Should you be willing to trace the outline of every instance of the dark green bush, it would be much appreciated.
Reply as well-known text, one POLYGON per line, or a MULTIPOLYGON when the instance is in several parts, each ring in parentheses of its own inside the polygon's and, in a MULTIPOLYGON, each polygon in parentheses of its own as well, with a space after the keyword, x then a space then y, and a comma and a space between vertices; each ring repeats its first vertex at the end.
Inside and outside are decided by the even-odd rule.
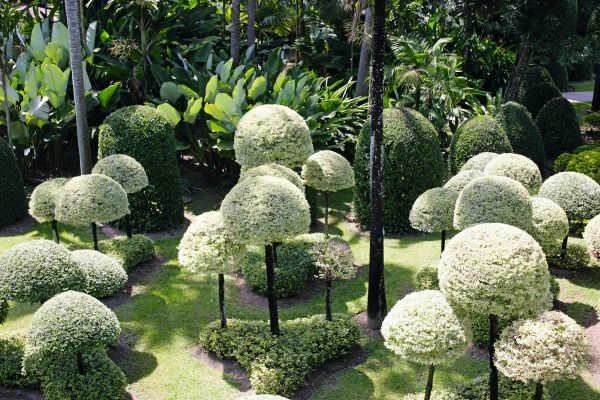
POLYGON ((139 265, 150 261, 154 258, 155 252, 155 247, 152 239, 144 235, 134 235, 131 239, 124 237, 117 237, 110 239, 104 240, 99 243, 99 248, 101 252, 119 259, 122 263, 124 269, 128 271, 139 265))
POLYGON ((99 146, 98 155, 100 159, 115 154, 124 154, 135 158, 145 169, 150 185, 138 193, 129 195, 132 227, 138 231, 154 231, 165 230, 180 226, 184 220, 179 169, 176 156, 174 132, 171 124, 163 113, 147 106, 130 106, 116 111, 109 116, 99 130, 99 146))
MULTIPOLYGON (((384 113, 384 175, 385 197, 384 216, 385 230, 389 233, 410 231, 409 214, 414 201, 426 190, 443 185, 447 174, 437 133, 432 124, 418 112, 407 109, 386 109, 384 113)), ((369 169, 370 147, 370 123, 366 123, 358 139, 354 167, 356 182, 354 201, 357 219, 362 226, 368 226, 370 221, 370 174, 369 169)))
POLYGON ((566 171, 569 171, 582 173, 590 177, 596 181, 596 182, 600 183, 600 147, 599 149, 591 150, 584 151, 578 154, 574 155, 567 165, 566 171))
POLYGON ((575 109, 567 99, 561 97, 550 100, 541 110, 537 118, 536 122, 540 131, 546 152, 550 156, 556 156, 564 152, 568 152, 580 146, 582 142, 581 131, 577 115, 575 109))
POLYGON ((0 188, 2 188, 2 196, 0 196, 0 228, 9 225, 19 220, 25 216, 27 212, 27 204, 23 180, 18 167, 16 159, 12 150, 4 140, 0 137, 0 188))
POLYGON ((546 68, 551 76, 554 83, 559 90, 563 91, 567 89, 568 85, 568 70, 566 66, 560 62, 554 61, 547 64, 546 68))
POLYGON ((527 91, 532 85, 540 83, 547 83, 552 85, 556 85, 551 75, 547 69, 541 66, 533 66, 528 69, 525 73, 523 77, 519 88, 518 97, 518 102, 523 103, 524 98, 527 91))
POLYGON ((21 388, 34 386, 35 380, 30 376, 23 375, 22 368, 23 358, 25 350, 25 336, 16 335, 14 336, 6 336, 0 337, 0 386, 9 387, 17 387, 21 388))
MULTIPOLYGON (((535 391, 535 384, 526 384, 519 382, 509 380, 500 374, 499 385, 499 400, 527 400, 532 399, 535 391)), ((482 376, 465 383, 458 385, 453 391, 461 400, 485 400, 489 399, 489 380, 487 376, 482 376)), ((551 396, 546 389, 543 400, 551 400, 551 396)))
POLYGON ((515 153, 523 155, 531 159, 543 170, 545 162, 545 152, 542 139, 538 128, 528 110, 523 106, 514 102, 510 102, 501 106, 495 113, 494 118, 499 122, 507 136, 515 153))
POLYGON ((585 245, 569 240, 567 248, 567 255, 565 258, 561 257, 561 246, 557 244, 558 245, 546 253, 548 264, 552 267, 560 269, 584 269, 598 266, 598 263, 592 259, 585 245))
POLYGON ((593 74, 594 65, 591 57, 587 56, 581 56, 576 58, 575 62, 572 63, 569 73, 569 79, 576 82, 588 80, 592 78, 593 74))
POLYGON ((586 132, 595 133, 600 133, 600 113, 594 113, 586 115, 583 118, 583 128, 586 132))
POLYGON ((0 325, 2 325, 6 320, 8 316, 10 306, 9 305, 8 301, 2 300, 0 300, 0 325))
POLYGON ((415 289, 418 291, 427 290, 439 290, 438 270, 436 266, 429 266, 421 269, 416 273, 414 280, 415 289))
POLYGON ((544 82, 533 84, 527 89, 521 102, 527 109, 531 113, 534 118, 537 117, 543 107, 551 100, 557 98, 562 98, 562 94, 558 88, 554 84, 544 82))
POLYGON ((200 333, 200 344, 206 350, 214 352, 220 359, 233 359, 248 371, 253 388, 258 393, 265 393, 289 396, 302 386, 308 376, 326 362, 345 355, 358 346, 361 336, 359 327, 350 316, 336 314, 331 322, 326 321, 324 315, 316 315, 312 317, 285 321, 281 325, 281 336, 274 336, 270 333, 268 321, 254 321, 228 320, 228 328, 222 329, 218 320, 210 324, 200 333))
MULTIPOLYGON (((489 315, 474 315, 469 317, 469 319, 472 337, 473 342, 479 347, 483 349, 488 349, 489 341, 489 315)), ((511 324, 512 321, 503 319, 500 319, 498 327, 500 332, 511 324)))
POLYGON ((306 186, 305 189, 305 196, 310 207, 311 225, 318 223, 319 213, 319 201, 320 199, 318 195, 318 191, 312 187, 306 186))

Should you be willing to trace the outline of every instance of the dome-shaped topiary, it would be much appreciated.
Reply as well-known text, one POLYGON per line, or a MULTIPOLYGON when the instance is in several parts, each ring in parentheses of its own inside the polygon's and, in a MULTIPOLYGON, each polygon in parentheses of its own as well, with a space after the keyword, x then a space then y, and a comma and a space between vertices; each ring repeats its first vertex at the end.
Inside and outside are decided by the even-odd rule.
POLYGON ((518 95, 518 100, 521 104, 523 102, 526 92, 532 85, 540 83, 545 83, 554 85, 553 79, 551 75, 547 69, 541 66, 537 65, 538 66, 533 66, 527 69, 524 75, 520 84, 518 95))
POLYGON ((82 272, 73 259, 70 253, 65 247, 47 240, 35 240, 14 246, 0 255, 0 299, 12 300, 23 302, 43 302, 55 295, 66 290, 79 290, 83 288, 85 281, 82 272))
POLYGON ((99 129, 98 158, 102 159, 115 154, 124 154, 132 157, 140 163, 146 172, 149 183, 147 187, 140 192, 129 196, 131 212, 130 218, 132 229, 139 231, 149 231, 164 230, 181 225, 184 219, 180 176, 175 147, 175 138, 172 125, 163 113, 153 108, 145 106, 130 106, 113 112, 99 129))
POLYGON ((93 174, 99 174, 108 176, 118 182, 128 194, 139 192, 148 185, 148 178, 142 165, 132 157, 122 154, 115 154, 99 160, 94 167, 92 171, 93 174))
POLYGON ((600 260, 600 213, 590 221, 587 225, 584 232, 583 236, 586 242, 587 246, 589 250, 596 258, 600 260))
POLYGON ((562 98, 562 95, 559 89, 552 83, 541 82, 532 84, 526 91, 523 98, 522 103, 535 119, 539 115, 544 106, 550 101, 557 98, 562 98))
POLYGON ((478 170, 472 169, 474 170, 462 170, 450 179, 444 186, 444 188, 451 189, 458 193, 460 193, 469 183, 478 178, 485 176, 483 172, 478 170))
POLYGON ((85 279, 85 284, 82 291, 97 298, 102 298, 110 296, 116 293, 126 285, 128 277, 120 262, 111 257, 94 250, 76 250, 71 253, 73 259, 82 271, 85 279))
POLYGON ((472 157, 461 167, 461 171, 466 171, 475 170, 483 172, 486 166, 494 159, 499 155, 498 153, 488 152, 482 152, 472 157))
POLYGON ((454 212, 454 228, 462 230, 472 225, 483 223, 503 223, 526 229, 530 228, 532 216, 532 203, 528 192, 520 183, 509 178, 497 176, 487 176, 477 179, 468 184, 459 195, 454 212))
POLYGON ((566 99, 562 97, 552 99, 545 104, 537 117, 536 122, 541 134, 546 152, 549 156, 557 156, 562 153, 570 151, 575 149, 582 144, 581 130, 577 114, 572 104, 566 99))
POLYGON ((0 188, 2 188, 2 196, 0 196, 0 228, 9 225, 19 220, 26 215, 27 209, 27 203, 23 180, 16 161, 15 155, 4 139, 0 138, 0 188))
POLYGON ((510 142, 514 152, 525 156, 531 159, 542 169, 545 163, 545 151, 541 135, 536 124, 528 110, 523 106, 515 102, 508 102, 500 107, 493 116, 500 124, 503 128, 510 142))
POLYGON ((303 118, 296 112, 286 106, 278 105, 260 105, 252 109, 241 118, 238 124, 234 140, 234 148, 237 163, 246 168, 252 168, 263 164, 276 163, 292 168, 301 166, 314 151, 309 129, 303 118))
POLYGON ((255 167, 243 172, 240 176, 239 181, 243 181, 247 179, 259 176, 272 176, 288 180, 304 193, 305 191, 304 183, 299 174, 292 170, 292 169, 276 163, 269 163, 271 164, 266 164, 255 167))
POLYGON ((92 174, 84 175, 73 178, 63 186, 57 202, 55 214, 57 220, 66 224, 76 226, 83 226, 94 222, 107 223, 124 217, 129 211, 127 194, 119 183, 104 175, 92 174))
MULTIPOLYGON (((493 118, 489 116, 477 116, 462 124, 454 135, 450 146, 449 161, 449 166, 451 174, 456 174, 469 159, 483 152, 505 153, 509 153, 513 151, 511 144, 501 124, 493 118)), ((466 169, 478 169, 471 166, 466 169)))
POLYGON ((562 208, 567 214, 570 221, 586 220, 594 217, 600 213, 600 185, 589 177, 580 173, 572 172, 563 172, 552 176, 545 181, 539 191, 538 196, 552 200, 562 208))
POLYGON ((490 175, 507 177, 519 182, 532 194, 536 194, 542 184, 542 176, 539 168, 532 160, 519 154, 505 153, 497 157, 486 166, 484 173, 490 175))
POLYGON ((434 188, 423 193, 414 203, 409 216, 410 221, 413 228, 423 232, 440 232, 453 229, 453 222, 455 205, 458 198, 458 193, 454 189, 442 188, 434 188))
MULTIPOLYGON (((427 190, 442 185, 446 178, 447 170, 445 166, 437 133, 432 124, 417 111, 406 109, 386 109, 383 114, 384 136, 384 185, 385 189, 384 222, 386 232, 410 232, 409 212, 416 198, 427 190)), ((370 123, 364 126, 358 139, 354 168, 356 182, 354 202, 357 218, 361 225, 368 226, 370 219, 370 123)))
POLYGON ((56 178, 44 182, 37 186, 32 193, 29 205, 29 212, 37 221, 42 222, 51 221, 55 219, 55 214, 56 202, 62 191, 63 187, 69 180, 65 178, 56 178))
POLYGON ((323 192, 335 192, 355 186, 354 172, 350 163, 342 156, 330 150, 322 150, 310 156, 303 167, 302 172, 302 176, 306 185, 323 192))
POLYGON ((560 206, 551 200, 540 197, 533 197, 532 202, 533 209, 532 226, 528 231, 542 247, 546 251, 552 248, 568 234, 569 230, 569 221, 566 213, 560 206))

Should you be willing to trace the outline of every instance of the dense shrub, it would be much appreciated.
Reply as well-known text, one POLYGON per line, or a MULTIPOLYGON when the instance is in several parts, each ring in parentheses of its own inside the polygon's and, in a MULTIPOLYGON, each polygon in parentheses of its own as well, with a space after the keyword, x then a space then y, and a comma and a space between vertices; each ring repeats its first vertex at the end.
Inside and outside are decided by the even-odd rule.
POLYGON ((570 81, 578 82, 588 80, 592 78, 594 70, 594 64, 591 57, 586 55, 580 55, 578 58, 577 56, 575 60, 571 65, 569 72, 569 77, 570 81))
POLYGON ((152 239, 143 235, 135 235, 130 239, 123 237, 117 237, 105 240, 99 242, 99 248, 101 252, 116 258, 121 261, 123 268, 128 271, 139 265, 150 261, 154 258, 155 252, 155 247, 152 239))
POLYGON ((180 178, 175 148, 175 139, 172 125, 163 113, 150 107, 142 106, 131 106, 116 111, 109 116, 99 130, 99 155, 100 159, 116 154, 123 154, 133 157, 144 167, 150 185, 138 193, 132 194, 129 198, 131 213, 131 225, 134 230, 145 231, 163 230, 179 226, 183 221, 183 207, 180 189, 180 178))
POLYGON ((546 152, 550 156, 557 156, 563 152, 570 151, 578 147, 582 143, 581 131, 577 115, 575 109, 567 99, 561 98, 554 98, 544 105, 537 117, 536 122, 540 131, 546 152))
POLYGON ((82 271, 85 279, 85 284, 82 291, 97 298, 102 298, 110 296, 116 293, 126 285, 128 278, 127 274, 118 260, 114 258, 93 250, 76 250, 71 253, 73 259, 82 271))
POLYGON ((550 101, 557 98, 562 98, 562 95, 560 91, 554 84, 546 83, 537 83, 530 86, 530 88, 525 92, 523 100, 521 104, 526 107, 533 117, 536 118, 540 113, 544 106, 550 101))
POLYGON ((565 91, 568 87, 568 80, 569 82, 568 71, 566 65, 561 62, 556 61, 552 61, 545 66, 551 76, 554 83, 560 91, 565 91))
POLYGON ((600 150, 600 142, 596 142, 594 143, 588 144, 580 146, 571 152, 561 154, 554 162, 553 168, 554 172, 562 172, 566 171, 566 169, 569 163, 576 155, 585 151, 594 150, 600 150))
POLYGON ((148 178, 144 169, 141 164, 131 157, 123 154, 115 154, 99 160, 93 168, 92 173, 97 174, 101 174, 109 177, 119 183, 128 194, 134 193, 138 192, 148 186, 148 178))
POLYGON ((600 113, 593 113, 584 116, 582 122, 583 127, 582 125, 583 130, 589 133, 600 133, 600 113))
POLYGON ((424 290, 439 290, 438 270, 436 265, 421 268, 415 275, 414 279, 414 283, 415 289, 419 291, 424 290))
MULTIPOLYGON (((510 380, 500 375, 499 384, 499 400, 521 400, 532 399, 535 392, 535 384, 526 384, 519 382, 510 380)), ((489 379, 486 375, 467 382, 460 384, 453 390, 461 400, 489 400, 489 379)), ((543 400, 553 400, 547 390, 544 394, 543 400)))
POLYGON ((483 171, 472 169, 474 170, 462 170, 450 179, 448 181, 444 186, 444 188, 452 189, 459 194, 471 181, 484 176, 483 171))
POLYGON ((67 183, 68 179, 64 178, 56 178, 44 182, 37 186, 32 193, 29 205, 29 212, 37 221, 42 222, 51 221, 55 219, 55 212, 57 199, 60 195, 64 185, 67 183))
POLYGON ((498 153, 488 152, 482 152, 472 157, 461 167, 460 171, 469 171, 474 170, 483 172, 486 166, 494 159, 498 156, 498 153))
POLYGON ((532 208, 533 212, 532 221, 532 226, 528 231, 537 242, 541 245, 545 252, 559 243, 569 232, 569 221, 566 212, 557 204, 553 201, 542 197, 534 197, 532 200, 532 208))
POLYGON ((589 250, 596 258, 600 260, 600 214, 593 218, 587 225, 583 234, 583 237, 585 240, 589 250))
POLYGON ((274 163, 266 164, 255 167, 243 172, 240 176, 240 182, 253 177, 262 176, 272 176, 288 180, 301 190, 303 192, 305 192, 304 182, 298 173, 287 167, 274 163))
POLYGON ((339 154, 329 150, 322 150, 310 156, 304 165, 302 171, 302 176, 306 185, 314 188, 322 192, 335 192, 355 186, 354 172, 348 160, 339 154))
POLYGON ((30 376, 24 374, 22 370, 22 365, 25 349, 25 337, 20 335, 6 336, 2 335, 0 338, 0 386, 7 387, 18 387, 22 388, 31 386, 35 384, 35 380, 30 376))
POLYGON ((600 148, 592 150, 584 151, 575 155, 571 159, 567 165, 566 171, 577 172, 584 174, 593 179, 600 184, 600 148))
POLYGON ((450 147, 449 162, 450 172, 455 175, 469 159, 483 152, 504 153, 509 153, 513 151, 511 144, 501 124, 493 118, 489 116, 476 116, 461 125, 453 137, 450 147))
POLYGON ((417 198, 410 211, 409 219, 413 228, 423 232, 440 232, 453 229, 454 210, 458 197, 458 193, 454 189, 442 188, 433 188, 425 192, 417 198))
POLYGON ((600 213, 600 185, 589 177, 580 173, 572 172, 563 172, 552 176, 545 181, 540 189, 538 196, 552 200, 557 204, 566 212, 570 222, 591 219, 600 213))
POLYGON ((527 91, 532 85, 540 83, 545 83, 554 85, 554 82, 548 70, 541 66, 534 66, 529 68, 528 68, 523 77, 520 86, 518 96, 519 102, 523 103, 522 102, 525 96, 527 91))
MULTIPOLYGON (((432 124, 418 112, 408 109, 386 109, 383 116, 384 126, 384 184, 385 190, 384 221, 386 233, 410 231, 409 212, 414 202, 424 191, 442 185, 446 177, 446 172, 439 141, 436 131, 432 124)), ((358 139, 354 168, 356 183, 354 202, 356 215, 361 225, 368 226, 370 219, 370 174, 369 169, 370 147, 370 124, 366 124, 358 139)))
POLYGON ((4 139, 0 138, 0 188, 2 188, 2 196, 0 196, 0 228, 9 225, 21 219, 27 213, 27 206, 23 180, 18 167, 17 162, 12 149, 8 145, 4 139))
POLYGON ((586 246, 580 243, 572 241, 569 241, 567 247, 567 252, 566 256, 562 256, 561 246, 558 244, 548 250, 546 254, 548 263, 551 267, 568 270, 586 269, 592 267, 597 267, 599 264, 593 261, 586 246))
POLYGON ((4 300, 0 300, 0 325, 2 325, 6 320, 7 319, 10 307, 8 301, 4 300))
POLYGON ((542 183, 542 176, 539 167, 530 159, 519 154, 506 153, 500 155, 490 162, 484 170, 484 174, 507 177, 519 182, 528 190, 530 194, 536 194, 542 183))

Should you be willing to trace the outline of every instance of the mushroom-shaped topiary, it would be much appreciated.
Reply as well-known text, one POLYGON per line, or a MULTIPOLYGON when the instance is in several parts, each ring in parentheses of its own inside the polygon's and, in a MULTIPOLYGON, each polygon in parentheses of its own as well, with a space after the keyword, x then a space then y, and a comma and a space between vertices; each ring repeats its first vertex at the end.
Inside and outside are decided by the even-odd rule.
POLYGON ((458 193, 454 189, 444 188, 435 188, 427 191, 417 198, 411 210, 409 217, 412 227, 420 231, 427 232, 441 232, 442 236, 441 241, 441 251, 443 252, 445 248, 445 243, 446 231, 453 229, 453 222, 455 205, 458 198, 458 193))
POLYGON ((585 330, 568 316, 558 311, 548 311, 538 316, 534 319, 517 321, 503 331, 499 340, 496 344, 495 363, 499 371, 508 378, 528 383, 532 382, 537 384, 534 400, 543 400, 543 384, 556 380, 575 379, 579 371, 583 369, 587 363, 588 357, 588 345, 585 330))
POLYGON ((0 299, 32 303, 45 301, 57 294, 67 290, 79 290, 83 288, 85 282, 82 272, 73 259, 70 252, 64 247, 51 241, 45 240, 35 240, 14 246, 0 255, 0 299))
POLYGON ((193 272, 218 272, 219 290, 219 307, 221 315, 221 327, 225 328, 227 324, 224 306, 224 273, 232 272, 240 268, 245 257, 245 246, 233 242, 229 234, 225 229, 221 212, 217 211, 203 213, 194 220, 185 233, 179 246, 179 263, 185 268, 193 272))
POLYGON ((288 107, 280 105, 260 105, 247 112, 240 120, 235 133, 234 148, 237 163, 244 168, 250 168, 269 163, 277 163, 292 168, 301 166, 314 151, 309 129, 303 118, 297 113, 288 107))
POLYGON ((462 170, 450 179, 448 181, 444 186, 445 188, 452 189, 458 193, 459 193, 472 181, 478 178, 485 176, 483 172, 476 169, 470 170, 462 170))
POLYGON ((403 359, 429 366, 429 375, 424 399, 429 400, 431 396, 435 366, 442 365, 464 353, 468 342, 463 325, 442 293, 436 290, 429 290, 411 293, 395 304, 384 320, 381 329, 385 346, 403 359))
POLYGON ((461 167, 461 171, 477 170, 483 172, 486 166, 494 159, 500 154, 492 152, 482 152, 472 157, 461 167))
POLYGON ((542 176, 539 168, 533 161, 526 157, 519 154, 505 153, 495 158, 488 164, 484 170, 485 174, 497 176, 504 176, 520 182, 531 194, 536 194, 542 184, 542 176))
POLYGON ((271 164, 266 164, 255 167, 243 172, 240 176, 239 181, 243 181, 249 178, 260 176, 272 176, 288 180, 304 193, 305 189, 304 184, 300 175, 290 168, 276 163, 269 163, 271 164))
POLYGON ((307 232, 310 224, 310 208, 302 192, 289 181, 276 177, 264 176, 247 179, 237 184, 227 195, 220 206, 225 228, 231 235, 232 239, 239 243, 251 245, 265 245, 269 304, 271 325, 271 331, 275 334, 279 334, 279 328, 276 299, 274 287, 274 254, 273 244, 307 232))
POLYGON ((462 230, 472 225, 482 223, 503 223, 513 225, 527 230, 531 226, 532 212, 531 198, 525 187, 513 179, 497 176, 486 176, 477 179, 468 184, 459 195, 454 213, 454 228, 462 230))
POLYGON ((575 149, 582 144, 582 139, 579 119, 573 105, 559 93, 559 96, 547 102, 540 111, 536 121, 541 134, 546 152, 550 156, 557 156, 564 152, 568 152, 575 149))
POLYGON ((569 233, 569 223, 566 212, 557 204, 551 200, 539 197, 533 197, 532 202, 533 211, 532 226, 528 232, 531 234, 546 252, 563 239, 569 233))
POLYGON ((29 205, 29 212, 37 221, 42 222, 50 221, 52 226, 53 234, 53 238, 56 243, 60 243, 58 228, 55 216, 56 202, 64 186, 69 180, 65 178, 56 178, 44 182, 37 186, 32 193, 29 205))
POLYGON ((590 221, 587 225, 584 232, 583 236, 586 242, 588 248, 591 253, 600 261, 600 213, 590 221))
POLYGON ((84 292, 97 298, 102 298, 110 296, 114 294, 124 287, 127 282, 128 278, 127 274, 119 262, 114 258, 93 250, 76 250, 71 253, 73 259, 82 271, 85 279, 84 292))
POLYGON ((63 188, 56 207, 56 219, 66 224, 76 226, 83 226, 91 224, 94 238, 94 249, 98 250, 96 230, 96 222, 107 223, 121 218, 129 213, 127 194, 121 185, 110 177, 98 174, 82 175, 71 179, 63 188))
MULTIPOLYGON (((452 239, 441 258, 438 268, 438 273, 440 288, 452 306, 459 311, 474 314, 488 314, 490 323, 490 359, 493 359, 494 343, 498 335, 498 317, 511 319, 536 315, 552 306, 552 297, 550 291, 550 276, 545 256, 539 244, 527 233, 511 225, 493 223, 477 225, 461 232, 452 239)), ((490 398, 497 398, 498 378, 496 367, 491 362, 490 398)))

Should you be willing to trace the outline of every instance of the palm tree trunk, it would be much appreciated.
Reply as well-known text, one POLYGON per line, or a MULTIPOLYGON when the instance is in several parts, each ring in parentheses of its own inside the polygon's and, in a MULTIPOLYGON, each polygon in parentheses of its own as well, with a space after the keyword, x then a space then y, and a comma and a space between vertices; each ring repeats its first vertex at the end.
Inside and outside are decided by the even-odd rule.
POLYGON ((371 51, 373 20, 372 10, 369 6, 365 11, 364 31, 362 39, 356 87, 355 94, 356 97, 368 95, 368 85, 367 78, 371 51))
MULTIPOLYGON (((256 0, 248 0, 247 9, 248 20, 247 35, 248 47, 256 46, 256 32, 255 28, 256 6, 257 8, 256 0)), ((256 48, 251 52, 250 58, 253 59, 256 52, 256 48)))
POLYGON ((9 105, 8 100, 8 95, 6 75, 5 67, 6 65, 4 55, 2 57, 2 63, 0 71, 3 89, 3 93, 4 101, 3 101, 7 130, 8 140, 8 144, 12 151, 13 147, 12 130, 11 126, 9 105))
POLYGON ((533 58, 534 52, 526 45, 519 50, 517 60, 512 72, 507 83, 505 95, 505 101, 513 101, 517 100, 519 89, 523 76, 527 69, 532 58, 533 58))
POLYGON ((240 0, 231 0, 232 14, 232 18, 230 27, 231 41, 231 57, 234 61, 235 64, 239 64, 240 58, 240 0))

